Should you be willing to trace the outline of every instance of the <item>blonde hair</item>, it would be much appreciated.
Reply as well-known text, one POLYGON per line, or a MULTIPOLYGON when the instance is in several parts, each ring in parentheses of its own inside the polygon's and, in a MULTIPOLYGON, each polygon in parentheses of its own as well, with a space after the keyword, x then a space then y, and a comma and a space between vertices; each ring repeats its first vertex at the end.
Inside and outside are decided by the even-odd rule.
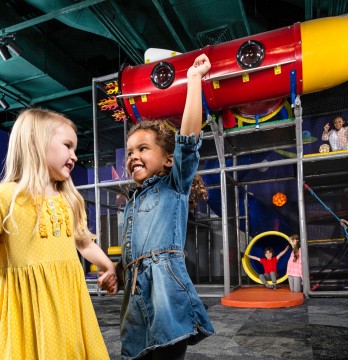
MULTIPOLYGON (((39 216, 44 199, 45 189, 50 180, 49 171, 46 158, 46 150, 56 129, 63 124, 69 125, 76 133, 77 129, 74 123, 63 115, 56 112, 36 108, 38 109, 25 109, 17 118, 11 132, 5 164, 3 171, 4 175, 1 183, 6 183, 13 182, 17 183, 10 205, 9 213, 5 218, 3 222, 3 226, 6 232, 5 222, 11 219, 17 197, 23 195, 32 200, 37 206, 38 217, 37 225, 39 221, 39 216), (41 201, 36 201, 41 198, 41 201)), ((67 181, 57 181, 55 189, 63 195, 72 209, 74 226, 74 234, 76 240, 89 238, 94 239, 95 235, 90 232, 87 227, 87 223, 84 200, 80 194, 76 189, 70 177, 67 181)))

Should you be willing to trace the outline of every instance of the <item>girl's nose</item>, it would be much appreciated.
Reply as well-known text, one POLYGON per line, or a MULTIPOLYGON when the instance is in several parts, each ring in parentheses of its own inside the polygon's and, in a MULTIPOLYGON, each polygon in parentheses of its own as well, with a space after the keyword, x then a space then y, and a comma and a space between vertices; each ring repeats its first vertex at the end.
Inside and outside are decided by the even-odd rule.
POLYGON ((139 157, 138 153, 134 152, 131 154, 131 160, 139 159, 139 157))
POLYGON ((75 163, 78 159, 75 153, 75 151, 72 151, 71 158, 75 163))

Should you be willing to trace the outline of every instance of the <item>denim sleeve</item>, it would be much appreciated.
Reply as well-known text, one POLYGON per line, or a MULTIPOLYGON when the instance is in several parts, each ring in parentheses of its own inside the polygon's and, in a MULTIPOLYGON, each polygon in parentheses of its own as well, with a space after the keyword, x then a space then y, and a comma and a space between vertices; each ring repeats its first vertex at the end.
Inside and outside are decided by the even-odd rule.
POLYGON ((197 142, 196 139, 195 134, 188 135, 190 136, 182 135, 178 131, 175 135, 175 140, 176 142, 179 146, 184 148, 185 147, 194 151, 198 151, 200 148, 202 144, 202 142, 203 132, 201 132, 197 142))
POLYGON ((184 136, 179 133, 176 134, 176 145, 174 153, 174 164, 171 171, 171 176, 172 186, 180 193, 189 194, 193 178, 198 168, 200 156, 198 150, 200 149, 202 142, 203 133, 201 132, 197 142, 194 133, 189 136, 184 136))

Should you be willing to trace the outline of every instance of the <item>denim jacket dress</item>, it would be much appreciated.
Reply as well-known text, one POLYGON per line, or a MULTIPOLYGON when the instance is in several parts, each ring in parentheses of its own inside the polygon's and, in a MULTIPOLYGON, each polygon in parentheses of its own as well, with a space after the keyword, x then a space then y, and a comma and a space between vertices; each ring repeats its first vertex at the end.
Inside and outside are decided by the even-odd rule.
POLYGON ((214 334, 214 330, 203 305, 197 294, 187 271, 183 252, 185 244, 188 213, 188 200, 192 182, 194 175, 198 168, 199 156, 198 150, 201 145, 202 139, 202 134, 196 144, 195 135, 183 136, 177 134, 174 156, 174 164, 170 174, 162 177, 155 176, 146 180, 140 193, 135 193, 126 206, 123 229, 122 250, 122 259, 125 269, 125 282, 124 295, 121 310, 121 321, 122 359, 130 360, 144 355, 149 351, 158 347, 170 345, 191 336, 199 340, 209 335, 214 334), (140 257, 144 257, 136 265, 135 260, 140 257), (135 286, 132 293, 132 285, 133 281, 135 286))

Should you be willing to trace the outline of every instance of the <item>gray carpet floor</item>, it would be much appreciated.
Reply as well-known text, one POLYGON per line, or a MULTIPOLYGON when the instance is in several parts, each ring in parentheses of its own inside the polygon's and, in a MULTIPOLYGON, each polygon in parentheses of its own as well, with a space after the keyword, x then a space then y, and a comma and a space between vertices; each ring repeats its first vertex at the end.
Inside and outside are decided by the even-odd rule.
MULTIPOLYGON (((220 298, 203 298, 202 300, 208 307, 208 312, 217 334, 202 341, 196 345, 188 347, 186 360, 206 360, 210 359, 219 360, 264 360, 282 359, 317 360, 348 360, 348 298, 307 298, 302 306, 273 309, 248 309, 227 307, 220 304, 220 298)), ((102 333, 112 360, 120 359, 120 342, 119 329, 121 294, 113 297, 92 295, 92 299, 102 333)))

